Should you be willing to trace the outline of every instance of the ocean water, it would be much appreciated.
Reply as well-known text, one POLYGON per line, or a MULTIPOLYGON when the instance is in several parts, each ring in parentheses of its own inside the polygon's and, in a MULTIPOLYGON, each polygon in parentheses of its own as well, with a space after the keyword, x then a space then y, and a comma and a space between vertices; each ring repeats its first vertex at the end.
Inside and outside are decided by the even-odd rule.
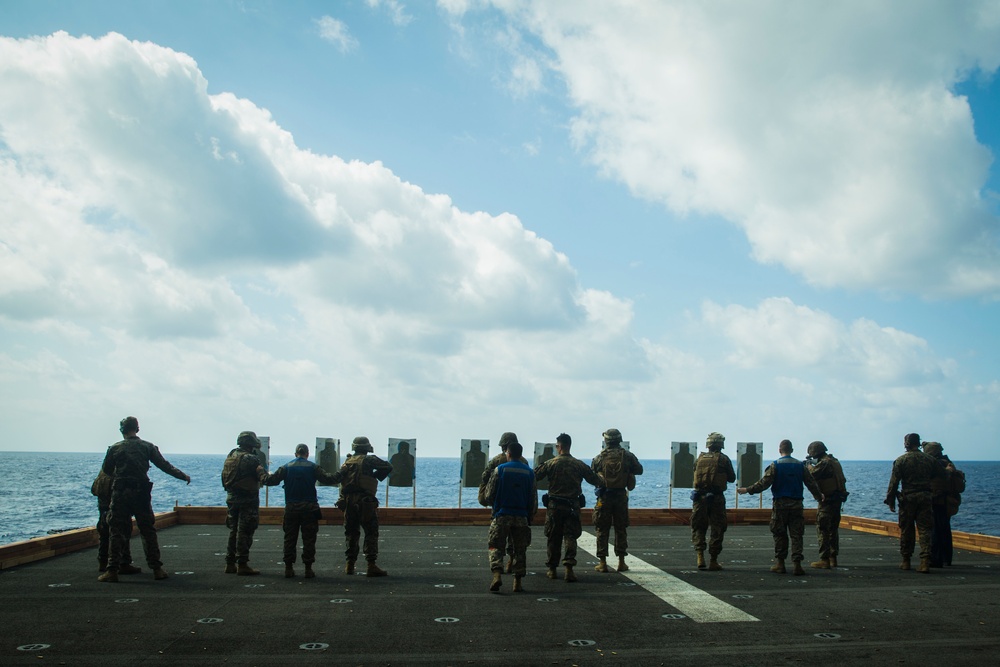
MULTIPOLYGON (((98 514, 96 501, 89 490, 103 460, 103 453, 42 453, 0 452, 0 545, 93 524, 98 514)), ((176 505, 215 506, 225 505, 225 493, 221 486, 220 475, 225 455, 171 455, 165 452, 169 461, 192 477, 190 486, 151 467, 154 511, 169 511, 176 505)), ((415 488, 390 487, 387 500, 385 484, 379 486, 379 499, 383 506, 450 507, 478 507, 475 488, 460 489, 460 461, 456 458, 417 458, 415 488)), ((959 514, 952 518, 952 529, 1000 536, 1000 508, 988 493, 1000 483, 1000 461, 955 463, 967 476, 967 488, 959 514)), ((892 521, 896 518, 883 504, 892 461, 841 461, 851 494, 843 509, 845 514, 892 521)), ((629 500, 635 508, 692 507, 688 489, 669 489, 669 460, 643 460, 645 470, 629 500)), ((732 484, 727 494, 727 507, 770 507, 769 491, 762 496, 736 496, 732 484)), ((281 486, 261 490, 261 505, 284 506, 281 486)), ((319 488, 320 504, 330 506, 337 500, 337 488, 319 488)), ((585 489, 590 507, 594 500, 592 489, 585 489)), ((806 499, 806 507, 816 506, 812 499, 806 499)), ((272 462, 272 471, 285 461, 272 462)))

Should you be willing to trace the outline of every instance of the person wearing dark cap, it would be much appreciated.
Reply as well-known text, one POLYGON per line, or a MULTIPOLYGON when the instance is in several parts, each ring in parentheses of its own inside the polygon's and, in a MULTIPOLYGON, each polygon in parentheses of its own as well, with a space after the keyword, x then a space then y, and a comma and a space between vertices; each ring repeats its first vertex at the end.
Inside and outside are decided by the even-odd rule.
POLYGON ((904 437, 904 453, 894 461, 886 497, 884 502, 892 512, 896 512, 896 502, 899 501, 898 523, 900 530, 900 549, 901 557, 900 570, 911 570, 911 559, 915 545, 915 530, 919 532, 920 562, 916 572, 925 573, 930 572, 931 538, 934 528, 934 518, 932 506, 932 481, 945 473, 934 459, 920 451, 920 435, 911 432, 904 437))
POLYGON ((514 546, 513 563, 514 581, 512 591, 522 592, 522 580, 526 573, 526 553, 531 541, 531 523, 537 511, 538 500, 534 474, 530 466, 520 461, 523 451, 522 445, 516 441, 509 444, 506 454, 507 462, 494 469, 487 484, 486 497, 492 507, 492 519, 488 536, 488 546, 492 578, 489 588, 490 592, 499 592, 502 585, 504 550, 509 540, 514 546))
POLYGON ((539 464, 534 470, 536 482, 543 479, 549 480, 548 492, 542 497, 546 508, 546 519, 544 533, 547 539, 547 578, 556 579, 556 569, 562 556, 566 582, 578 581, 574 571, 577 561, 577 541, 582 533, 580 513, 582 493, 581 481, 585 480, 596 487, 601 485, 601 479, 587 464, 570 455, 572 440, 568 434, 562 433, 556 437, 556 455, 539 464))
POLYGON ((300 531, 302 538, 302 561, 304 565, 304 577, 308 579, 315 576, 312 565, 315 561, 316 544, 321 514, 316 488, 317 481, 331 486, 341 482, 339 473, 328 473, 309 459, 309 447, 303 443, 296 446, 294 460, 280 467, 272 474, 266 476, 264 484, 272 487, 284 481, 285 504, 282 527, 284 535, 283 554, 286 578, 294 577, 294 563, 296 559, 296 550, 300 531))
POLYGON ((819 487, 824 499, 818 506, 816 524, 819 552, 819 560, 811 563, 811 567, 819 569, 828 569, 837 567, 837 560, 839 552, 839 527, 842 505, 849 495, 846 486, 846 481, 840 461, 828 453, 827 445, 820 441, 814 441, 808 446, 806 463, 809 470, 819 487))
POLYGON ((132 531, 132 516, 136 521, 148 566, 153 570, 154 579, 161 580, 168 577, 161 560, 151 500, 152 485, 147 474, 151 463, 167 474, 190 484, 190 477, 166 461, 155 445, 138 437, 139 423, 135 417, 129 416, 120 421, 120 431, 124 439, 108 448, 102 467, 103 472, 113 478, 108 519, 110 530, 110 548, 106 571, 99 576, 98 581, 117 583, 120 566, 126 565, 124 551, 132 531))
MULTIPOLYGON (((506 432, 501 435, 499 442, 501 453, 490 459, 484 468, 478 492, 478 502, 485 507, 490 507, 491 503, 486 498, 486 488, 493 471, 499 466, 508 461, 506 453, 510 444, 518 442, 516 434, 512 432, 506 432)), ((508 574, 513 571, 514 549, 512 541, 508 540, 506 551, 508 558, 505 570, 508 574)), ((521 455, 517 460, 528 466, 527 460, 521 455)))
POLYGON ((803 511, 803 487, 807 488, 817 501, 822 501, 822 495, 816 482, 803 462, 792 457, 793 445, 788 439, 780 441, 778 448, 780 457, 769 465, 761 479, 748 487, 737 488, 739 494, 756 494, 771 487, 773 499, 770 527, 774 541, 775 562, 770 571, 780 574, 786 573, 785 561, 789 553, 789 540, 791 543, 791 555, 794 567, 793 574, 799 576, 806 574, 801 564, 803 557, 804 516, 803 511))
POLYGON ((614 527, 615 535, 614 553, 618 556, 618 571, 625 571, 629 569, 625 561, 628 547, 627 528, 629 524, 628 503, 630 490, 635 489, 635 476, 643 474, 643 467, 635 455, 622 447, 622 435, 618 429, 612 428, 603 433, 604 448, 592 461, 591 468, 600 477, 601 487, 597 489, 598 497, 593 513, 593 520, 596 535, 598 563, 594 568, 599 572, 610 572, 606 561, 609 551, 610 528, 614 527))
POLYGON ((246 576, 260 575, 259 571, 248 565, 254 534, 259 524, 259 488, 268 474, 255 451, 260 449, 261 443, 254 431, 243 431, 238 435, 237 446, 227 456, 221 476, 223 488, 227 491, 227 512, 226 525, 229 529, 225 573, 246 576))
POLYGON ((344 512, 344 528, 347 541, 345 574, 354 574, 356 561, 359 554, 359 542, 362 528, 364 532, 363 552, 367 561, 366 577, 380 577, 389 574, 376 564, 379 551, 378 539, 379 535, 377 487, 379 482, 385 480, 392 470, 391 464, 374 455, 372 445, 366 436, 358 436, 352 442, 353 454, 346 459, 339 472, 341 480, 341 494, 336 506, 344 512))

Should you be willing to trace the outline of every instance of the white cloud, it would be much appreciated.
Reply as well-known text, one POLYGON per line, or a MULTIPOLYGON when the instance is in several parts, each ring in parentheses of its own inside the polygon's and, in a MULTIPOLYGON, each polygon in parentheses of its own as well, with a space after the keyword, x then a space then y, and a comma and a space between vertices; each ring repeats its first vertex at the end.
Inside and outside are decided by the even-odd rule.
POLYGON ((788 298, 769 298, 753 309, 737 305, 721 306, 707 301, 703 306, 703 323, 707 332, 718 331, 734 348, 728 358, 731 363, 743 368, 812 369, 822 369, 826 376, 850 382, 870 384, 880 388, 942 381, 950 373, 955 363, 935 357, 925 340, 890 327, 882 327, 868 319, 859 319, 847 325, 826 313, 795 304, 788 298))
MULTIPOLYGON (((1000 6, 992 2, 944 3, 815 4, 755 3, 537 3, 502 0, 493 3, 516 26, 551 49, 551 62, 534 58, 564 78, 573 104, 580 110, 571 127, 580 148, 609 176, 619 179, 640 196, 659 201, 675 211, 722 215, 744 228, 758 262, 777 263, 819 285, 910 291, 931 296, 982 294, 1000 296, 1000 254, 995 233, 997 217, 982 193, 992 156, 976 139, 968 102, 951 91, 972 69, 994 72, 1000 62, 1000 6)), ((515 72, 519 69, 524 40, 509 38, 515 72)), ((465 4, 453 15, 475 16, 465 4)))
POLYGON ((315 21, 318 27, 320 37, 334 45, 343 53, 349 52, 357 48, 359 44, 356 38, 352 36, 348 27, 344 22, 329 16, 325 15, 315 21))
POLYGON ((374 9, 383 8, 389 15, 394 25, 404 27, 413 21, 413 16, 407 13, 405 5, 397 0, 366 0, 367 5, 374 9))

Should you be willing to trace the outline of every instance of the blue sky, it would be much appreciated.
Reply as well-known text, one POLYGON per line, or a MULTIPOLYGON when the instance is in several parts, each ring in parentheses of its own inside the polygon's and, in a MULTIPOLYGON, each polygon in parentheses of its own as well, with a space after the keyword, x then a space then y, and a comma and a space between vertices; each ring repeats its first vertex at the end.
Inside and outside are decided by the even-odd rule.
POLYGON ((1000 428, 998 149, 1000 145, 1000 10, 995 3, 715 3, 337 2, 8 2, 0 6, 0 447, 58 449, 98 452, 115 439, 118 418, 135 413, 145 436, 169 452, 225 452, 244 428, 270 435, 277 451, 322 437, 417 438, 418 456, 451 456, 465 437, 496 439, 510 429, 526 444, 570 432, 581 457, 594 455, 603 429, 618 427, 642 458, 666 458, 670 442, 722 432, 730 443, 761 440, 769 453, 785 437, 800 447, 819 438, 841 459, 891 459, 911 430, 941 443, 956 460, 997 459, 1000 428))

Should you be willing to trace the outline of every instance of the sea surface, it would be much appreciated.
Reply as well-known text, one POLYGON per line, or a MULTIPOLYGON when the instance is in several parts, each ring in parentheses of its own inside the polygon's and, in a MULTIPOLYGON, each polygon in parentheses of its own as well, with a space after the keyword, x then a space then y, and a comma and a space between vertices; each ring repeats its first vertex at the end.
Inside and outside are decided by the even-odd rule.
MULTIPOLYGON (((103 453, 43 453, 0 452, 0 545, 93 524, 97 517, 97 502, 89 490, 103 460, 103 453)), ((221 486, 220 475, 225 455, 171 455, 165 452, 170 462, 192 477, 190 486, 151 467, 149 475, 154 484, 152 493, 155 512, 170 511, 175 505, 216 506, 225 505, 225 493, 221 486)), ((415 487, 390 487, 387 501, 385 485, 380 483, 379 498, 383 506, 450 507, 478 507, 475 488, 460 488, 460 460, 456 458, 417 458, 415 487)), ((967 487, 959 513, 951 519, 954 530, 1000 536, 1000 506, 989 493, 1000 484, 1000 461, 955 462, 967 476, 967 487)), ((883 503, 892 461, 842 461, 850 496, 844 507, 844 514, 888 520, 896 520, 883 503)), ((691 508, 690 489, 669 489, 670 460, 645 460, 645 471, 630 498, 630 506, 638 508, 691 508)), ((770 507, 770 495, 737 497, 732 484, 727 494, 727 507, 770 507)), ((261 490, 261 506, 284 506, 281 486, 261 490)), ((319 501, 324 507, 335 504, 337 488, 320 487, 319 501)), ((587 488, 588 507, 594 503, 592 488, 587 488)), ((271 464, 272 471, 286 461, 280 460, 271 464)), ((807 497, 806 507, 815 507, 815 503, 807 497)))

